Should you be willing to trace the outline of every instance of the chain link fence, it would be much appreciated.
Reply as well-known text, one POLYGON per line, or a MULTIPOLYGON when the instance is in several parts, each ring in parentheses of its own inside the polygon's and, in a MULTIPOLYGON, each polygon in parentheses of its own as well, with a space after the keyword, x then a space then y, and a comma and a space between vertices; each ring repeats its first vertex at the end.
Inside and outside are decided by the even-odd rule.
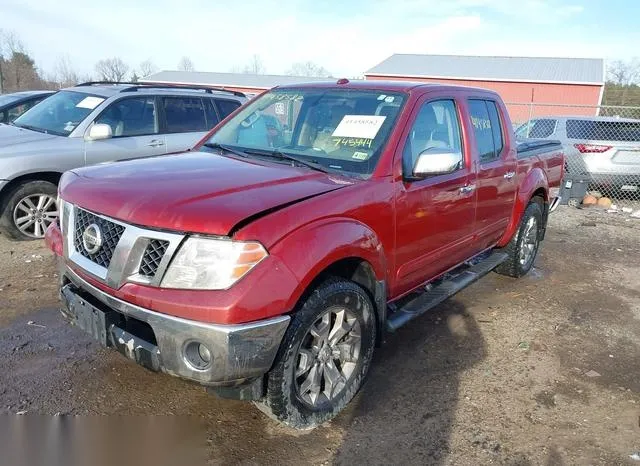
POLYGON ((586 195, 594 195, 596 199, 605 198, 599 202, 606 207, 609 201, 619 208, 640 209, 640 107, 628 106, 574 106, 555 104, 507 103, 517 137, 561 140, 566 154, 565 179, 563 183, 563 200, 572 204, 582 202, 586 195))

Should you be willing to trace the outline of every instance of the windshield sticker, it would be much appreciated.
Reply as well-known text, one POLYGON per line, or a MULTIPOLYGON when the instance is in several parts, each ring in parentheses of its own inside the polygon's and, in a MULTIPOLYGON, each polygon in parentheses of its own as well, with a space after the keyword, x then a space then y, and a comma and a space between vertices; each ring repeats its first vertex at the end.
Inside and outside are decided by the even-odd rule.
POLYGON ((341 137, 339 138, 333 138, 333 143, 334 141, 335 146, 341 146, 355 148, 372 148, 373 139, 363 138, 355 138, 341 137))
POLYGON ((382 94, 378 96, 377 100, 380 101, 384 100, 387 96, 384 94, 382 94))
POLYGON ((345 115, 331 136, 336 137, 359 138, 373 139, 375 138, 386 118, 386 116, 367 115, 345 115))
POLYGON ((388 96, 383 100, 387 103, 392 103, 394 101, 394 97, 392 96, 388 96))
POLYGON ((303 95, 299 94, 272 94, 272 96, 273 100, 278 101, 299 101, 304 99, 303 95))
POLYGON ((356 151, 355 153, 354 151, 352 158, 358 160, 366 160, 368 157, 369 155, 367 154, 369 153, 356 151))
POLYGON ((76 106, 78 108, 84 108, 92 110, 96 108, 99 104, 103 102, 105 99, 99 97, 89 96, 80 101, 76 106))
POLYGON ((67 122, 64 127, 63 130, 69 132, 73 131, 75 128, 75 124, 74 126, 73 122, 67 122))

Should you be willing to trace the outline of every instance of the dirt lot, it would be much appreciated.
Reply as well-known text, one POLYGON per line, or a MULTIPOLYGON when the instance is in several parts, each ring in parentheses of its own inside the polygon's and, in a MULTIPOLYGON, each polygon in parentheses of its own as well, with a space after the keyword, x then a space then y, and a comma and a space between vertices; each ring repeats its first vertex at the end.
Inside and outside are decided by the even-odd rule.
POLYGON ((385 345, 378 351, 368 381, 349 409, 330 424, 309 432, 298 433, 275 425, 250 404, 217 399, 196 386, 145 371, 115 353, 99 348, 78 330, 65 325, 56 309, 55 271, 50 254, 38 243, 10 243, 0 237, 0 413, 81 414, 188 415, 206 428, 211 462, 223 464, 470 464, 548 465, 569 464, 640 464, 629 457, 640 448, 640 219, 622 219, 607 213, 561 208, 553 217, 533 274, 518 281, 492 274, 405 329, 387 337, 385 345))

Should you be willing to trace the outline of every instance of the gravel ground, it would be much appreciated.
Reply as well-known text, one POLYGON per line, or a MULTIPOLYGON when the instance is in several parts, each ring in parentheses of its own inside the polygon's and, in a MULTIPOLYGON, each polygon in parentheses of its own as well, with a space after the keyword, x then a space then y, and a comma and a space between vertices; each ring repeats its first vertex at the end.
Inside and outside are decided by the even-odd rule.
POLYGON ((67 414, 170 415, 196 423, 206 436, 210 462, 214 464, 498 464, 518 465, 541 464, 640 464, 630 458, 640 447, 640 220, 600 211, 561 208, 553 216, 534 271, 519 281, 491 274, 432 311, 389 337, 376 355, 367 383, 350 407, 333 422, 309 432, 297 432, 275 425, 250 404, 215 398, 196 386, 162 375, 150 373, 111 351, 101 349, 79 330, 65 325, 57 311, 56 278, 52 258, 41 243, 11 243, 0 237, 0 413, 67 414))

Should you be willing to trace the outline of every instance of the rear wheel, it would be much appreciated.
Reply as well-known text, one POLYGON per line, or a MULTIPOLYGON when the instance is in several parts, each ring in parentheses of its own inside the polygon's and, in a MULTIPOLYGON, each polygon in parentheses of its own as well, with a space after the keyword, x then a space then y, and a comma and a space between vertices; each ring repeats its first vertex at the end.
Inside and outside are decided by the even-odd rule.
POLYGON ((500 274, 515 277, 520 277, 529 272, 533 265, 539 248, 541 234, 543 227, 543 210, 540 202, 533 200, 528 205, 523 215, 519 228, 507 246, 502 251, 508 253, 508 259, 497 267, 495 271, 500 274))
POLYGON ((349 402, 361 387, 368 371, 374 350, 376 333, 375 314, 372 302, 367 293, 358 285, 352 282, 332 277, 313 291, 293 318, 285 336, 273 367, 268 376, 266 398, 257 405, 271 417, 289 426, 300 429, 312 428, 336 416, 349 402))
POLYGON ((43 238, 47 228, 58 218, 57 193, 56 185, 46 181, 29 181, 17 187, 9 193, 3 205, 3 210, 0 216, 0 226, 3 232, 10 238, 16 240, 33 240, 43 238))

